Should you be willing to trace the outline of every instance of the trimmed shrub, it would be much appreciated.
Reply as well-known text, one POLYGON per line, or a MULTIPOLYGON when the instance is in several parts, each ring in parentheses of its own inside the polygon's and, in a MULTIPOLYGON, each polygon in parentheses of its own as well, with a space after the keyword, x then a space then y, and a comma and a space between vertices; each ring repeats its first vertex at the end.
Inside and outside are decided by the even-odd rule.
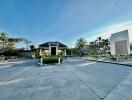
MULTIPOLYGON (((44 58, 43 59, 43 64, 51 64, 58 63, 59 61, 59 57, 46 57, 44 58)), ((63 60, 62 56, 61 58, 60 56, 60 64, 63 60)))

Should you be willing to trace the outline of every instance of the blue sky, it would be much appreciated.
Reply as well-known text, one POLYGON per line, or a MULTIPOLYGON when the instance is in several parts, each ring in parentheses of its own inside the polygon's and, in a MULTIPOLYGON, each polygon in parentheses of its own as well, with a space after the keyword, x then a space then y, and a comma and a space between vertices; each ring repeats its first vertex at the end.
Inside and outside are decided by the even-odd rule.
POLYGON ((111 27, 115 25, 121 25, 132 21, 132 8, 131 3, 132 5, 132 0, 0 0, 0 31, 4 31, 8 33, 9 36, 14 37, 21 37, 26 38, 32 41, 32 44, 38 45, 47 41, 59 41, 64 43, 71 47, 79 37, 83 37, 87 40, 89 41, 91 37, 96 36, 96 35, 101 33, 104 31, 106 31, 107 27, 111 27))

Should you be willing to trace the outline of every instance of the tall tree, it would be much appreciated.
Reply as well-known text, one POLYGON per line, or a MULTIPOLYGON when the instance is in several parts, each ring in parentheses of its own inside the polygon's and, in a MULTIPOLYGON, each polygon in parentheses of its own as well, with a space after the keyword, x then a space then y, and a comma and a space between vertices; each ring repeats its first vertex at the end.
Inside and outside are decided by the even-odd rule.
POLYGON ((88 48, 89 49, 91 54, 94 55, 95 55, 104 54, 102 53, 106 54, 107 50, 111 49, 110 48, 109 45, 110 43, 108 39, 103 39, 100 37, 99 37, 94 41, 90 42, 88 48))
POLYGON ((81 39, 78 39, 76 43, 76 47, 79 51, 82 57, 83 53, 83 48, 85 48, 87 44, 86 40, 83 38, 79 38, 81 39))
POLYGON ((24 41, 26 45, 26 49, 28 50, 29 46, 29 44, 32 42, 24 38, 23 39, 23 40, 24 41))
POLYGON ((99 46, 102 41, 102 37, 98 37, 98 39, 97 39, 99 43, 99 46))
POLYGON ((98 56, 101 52, 101 47, 102 41, 102 37, 98 37, 95 41, 96 42, 97 50, 98 56))
POLYGON ((107 50, 111 49, 110 48, 109 44, 110 46, 110 41, 107 39, 102 39, 102 41, 101 46, 104 53, 106 54, 107 50))
POLYGON ((34 45, 30 45, 30 49, 32 52, 35 48, 35 46, 34 45))
POLYGON ((10 49, 14 49, 15 48, 15 44, 23 41, 23 38, 9 38, 8 41, 8 46, 10 49))
POLYGON ((0 35, 1 35, 0 38, 2 41, 2 45, 3 43, 2 47, 5 48, 7 40, 7 36, 6 38, 7 34, 6 32, 1 32, 0 35))
POLYGON ((15 39, 11 38, 9 39, 8 40, 8 48, 13 49, 15 48, 15 41, 16 43, 15 39))
POLYGON ((89 54, 92 55, 97 55, 98 49, 97 41, 93 41, 91 42, 90 42, 88 47, 89 51, 89 54))

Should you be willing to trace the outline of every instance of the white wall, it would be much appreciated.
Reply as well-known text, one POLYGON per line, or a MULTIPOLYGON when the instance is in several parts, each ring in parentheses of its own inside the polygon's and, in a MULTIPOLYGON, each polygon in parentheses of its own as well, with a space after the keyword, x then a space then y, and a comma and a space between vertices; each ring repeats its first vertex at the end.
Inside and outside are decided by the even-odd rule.
POLYGON ((127 44, 128 54, 130 54, 130 44, 128 31, 126 30, 127 31, 123 31, 116 33, 112 34, 110 38, 110 42, 111 54, 114 55, 116 54, 115 43, 116 42, 124 40, 127 40, 127 44))

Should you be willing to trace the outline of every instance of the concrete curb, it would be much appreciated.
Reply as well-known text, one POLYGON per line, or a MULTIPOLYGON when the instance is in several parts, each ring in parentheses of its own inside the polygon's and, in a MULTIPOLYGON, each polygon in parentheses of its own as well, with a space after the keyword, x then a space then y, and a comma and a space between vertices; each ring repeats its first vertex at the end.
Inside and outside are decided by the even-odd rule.
POLYGON ((32 59, 16 59, 18 60, 10 61, 6 61, 0 62, 0 65, 13 64, 20 64, 28 60, 28 61, 32 59))
POLYGON ((106 63, 115 64, 119 65, 123 65, 127 66, 132 67, 132 65, 130 64, 124 64, 116 62, 106 61, 102 61, 91 59, 87 59, 87 60, 99 62, 106 63))
POLYGON ((14 61, 12 62, 0 62, 0 65, 11 64, 19 64, 24 62, 22 61, 14 61))

